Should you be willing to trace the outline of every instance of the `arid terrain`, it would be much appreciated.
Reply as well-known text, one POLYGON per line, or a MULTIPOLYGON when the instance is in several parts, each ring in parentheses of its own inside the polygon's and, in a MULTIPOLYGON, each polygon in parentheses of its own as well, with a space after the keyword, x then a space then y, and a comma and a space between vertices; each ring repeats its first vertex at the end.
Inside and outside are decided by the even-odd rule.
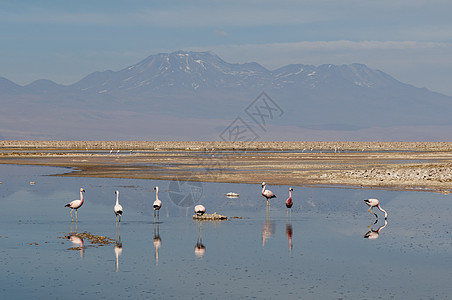
POLYGON ((170 180, 176 178, 180 180, 250 183, 268 182, 274 185, 315 186, 343 185, 356 187, 430 191, 449 193, 452 189, 452 143, 374 142, 142 142, 122 141, 118 142, 100 141, 0 141, 0 163, 55 166, 73 168, 73 172, 66 173, 62 176, 76 176, 118 178, 130 178, 170 180))

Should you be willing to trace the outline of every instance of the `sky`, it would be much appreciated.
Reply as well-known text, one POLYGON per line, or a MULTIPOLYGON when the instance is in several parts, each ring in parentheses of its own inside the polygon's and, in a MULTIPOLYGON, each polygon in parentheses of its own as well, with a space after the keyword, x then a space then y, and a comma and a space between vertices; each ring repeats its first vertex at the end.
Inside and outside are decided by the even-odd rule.
POLYGON ((116 1, 106 0, 73 1, 59 0, 50 1, 12 0, 0 0, 0 76, 22 85, 28 84, 39 79, 49 79, 57 83, 68 85, 78 81, 92 72, 110 70, 117 71, 137 63, 150 55, 181 50, 194 51, 212 51, 229 63, 257 62, 271 70, 290 64, 308 64, 313 65, 363 63, 374 69, 381 70, 403 82, 452 96, 452 17, 452 0, 298 0, 233 0, 163 1, 141 0, 116 1))

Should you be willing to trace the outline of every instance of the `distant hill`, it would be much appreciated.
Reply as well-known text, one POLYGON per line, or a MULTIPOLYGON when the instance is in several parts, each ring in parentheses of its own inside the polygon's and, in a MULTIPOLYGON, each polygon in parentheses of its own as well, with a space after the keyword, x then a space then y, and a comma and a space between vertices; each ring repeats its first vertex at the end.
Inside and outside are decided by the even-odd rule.
POLYGON ((19 138, 56 139, 193 139, 197 140, 220 139, 223 131, 238 116, 256 132, 256 138, 264 139, 321 140, 327 139, 386 140, 447 140, 452 138, 447 128, 452 125, 448 112, 452 111, 452 97, 402 83, 384 72, 371 69, 362 64, 316 66, 299 64, 288 65, 275 70, 269 70, 257 63, 234 64, 226 62, 216 55, 209 52, 179 52, 163 53, 150 56, 134 65, 118 71, 106 71, 92 73, 72 85, 60 85, 48 80, 38 80, 26 86, 20 86, 4 78, 0 78, 0 103, 4 116, 0 121, 0 135, 7 139, 19 138), (252 117, 249 106, 263 91, 279 109, 277 117, 267 119, 265 127, 252 117))

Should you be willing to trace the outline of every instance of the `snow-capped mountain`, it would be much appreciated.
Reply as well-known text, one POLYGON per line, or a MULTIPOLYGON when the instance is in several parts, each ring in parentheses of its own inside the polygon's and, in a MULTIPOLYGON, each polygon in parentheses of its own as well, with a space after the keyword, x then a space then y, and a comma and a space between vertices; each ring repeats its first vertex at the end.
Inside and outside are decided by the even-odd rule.
MULTIPOLYGON (((39 116, 46 116, 45 121, 50 124, 61 122, 81 124, 79 119, 85 120, 83 124, 95 126, 103 122, 99 129, 119 115, 131 130, 147 115, 164 115, 174 119, 176 123, 186 119, 209 120, 231 120, 243 114, 246 108, 263 90, 279 105, 285 116, 274 121, 274 126, 289 126, 310 130, 354 131, 377 127, 432 126, 452 126, 448 112, 452 110, 452 97, 443 95, 402 83, 382 71, 371 69, 362 64, 338 65, 327 64, 319 66, 296 64, 284 66, 275 70, 269 70, 255 62, 240 64, 229 63, 210 52, 179 52, 154 54, 135 64, 118 71, 95 72, 71 85, 60 85, 48 80, 39 80, 25 86, 18 85, 4 78, 0 78, 0 103, 5 113, 4 123, 0 122, 0 135, 9 136, 3 131, 14 132, 7 126, 13 126, 15 120, 24 120, 29 123, 39 116), (27 107, 29 114, 25 117, 23 107, 27 107)), ((222 126, 211 123, 214 130, 219 131, 222 126)), ((23 129, 18 136, 26 135, 27 129, 23 129)), ((100 130, 94 136, 103 138, 100 130)), ((57 136, 64 136, 65 132, 61 131, 57 136)), ((57 131, 58 127, 53 126, 52 130, 57 131)))

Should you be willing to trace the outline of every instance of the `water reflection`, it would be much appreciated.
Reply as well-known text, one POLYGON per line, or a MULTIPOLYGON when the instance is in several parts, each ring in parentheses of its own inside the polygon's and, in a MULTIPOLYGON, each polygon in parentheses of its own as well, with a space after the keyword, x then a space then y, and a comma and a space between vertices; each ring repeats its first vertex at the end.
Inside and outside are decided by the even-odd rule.
POLYGON ((198 220, 198 235, 196 244, 194 250, 195 254, 198 258, 202 258, 205 255, 206 249, 202 242, 202 221, 198 220))
POLYGON ((363 237, 365 238, 372 239, 376 239, 379 237, 381 230, 387 226, 388 222, 385 218, 384 224, 380 226, 377 230, 373 230, 373 225, 377 223, 378 222, 378 218, 375 222, 371 221, 371 225, 369 226, 368 227, 369 231, 365 233, 363 237))
POLYGON ((73 231, 74 223, 75 222, 71 222, 71 228, 70 232, 71 234, 74 233, 76 234, 77 232, 78 221, 76 221, 75 224, 75 231, 73 231))
POLYGON ((286 235, 288 239, 289 243, 289 252, 291 252, 293 248, 292 239, 293 232, 293 228, 291 222, 290 222, 286 224, 286 235))
POLYGON ((274 222, 271 221, 270 216, 270 208, 271 207, 267 206, 266 220, 262 225, 262 246, 264 246, 266 242, 267 239, 272 237, 275 231, 275 226, 274 222))
POLYGON ((120 222, 116 222, 116 227, 115 244, 114 248, 115 258, 115 269, 117 273, 119 270, 119 257, 122 253, 122 248, 123 246, 121 241, 120 232, 120 222))
POLYGON ((159 232, 159 223, 154 223, 154 235, 153 242, 155 249, 155 261, 156 265, 158 265, 159 255, 159 249, 161 245, 161 238, 159 232))
POLYGON ((68 239, 72 242, 74 247, 72 248, 75 250, 79 249, 80 251, 80 257, 83 258, 84 256, 84 252, 85 248, 84 246, 84 242, 83 238, 75 233, 71 233, 68 237, 68 239))

